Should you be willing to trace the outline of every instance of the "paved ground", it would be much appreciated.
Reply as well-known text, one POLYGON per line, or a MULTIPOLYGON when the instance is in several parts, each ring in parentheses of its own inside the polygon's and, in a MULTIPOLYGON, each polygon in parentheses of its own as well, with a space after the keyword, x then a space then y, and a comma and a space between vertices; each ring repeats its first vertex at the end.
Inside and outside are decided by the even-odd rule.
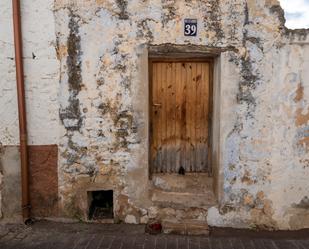
POLYGON ((229 232, 213 234, 210 238, 202 237, 191 237, 171 235, 148 235, 144 233, 144 226, 129 225, 95 224, 66 224, 50 222, 39 222, 29 227, 21 225, 0 226, 0 248, 3 249, 9 248, 24 249, 91 249, 107 248, 112 249, 194 249, 291 249, 309 249, 309 233, 307 231, 300 236, 291 236, 287 235, 272 238, 268 234, 254 235, 254 236, 229 232))

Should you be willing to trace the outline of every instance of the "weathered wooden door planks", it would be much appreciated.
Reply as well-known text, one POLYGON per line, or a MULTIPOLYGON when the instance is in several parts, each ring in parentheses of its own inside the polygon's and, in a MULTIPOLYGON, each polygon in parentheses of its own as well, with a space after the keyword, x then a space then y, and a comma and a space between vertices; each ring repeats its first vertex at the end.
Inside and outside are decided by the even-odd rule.
POLYGON ((151 142, 150 161, 151 173, 177 173, 180 167, 184 168, 186 172, 209 172, 210 168, 209 161, 209 130, 211 79, 211 64, 207 62, 181 61, 152 61, 151 65, 151 99, 150 103, 151 117, 151 142))

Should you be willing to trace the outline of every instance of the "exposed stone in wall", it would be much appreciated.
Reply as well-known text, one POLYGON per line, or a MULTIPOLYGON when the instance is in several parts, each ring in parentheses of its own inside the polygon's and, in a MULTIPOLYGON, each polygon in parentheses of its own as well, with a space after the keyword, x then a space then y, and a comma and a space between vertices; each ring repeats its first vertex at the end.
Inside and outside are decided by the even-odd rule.
MULTIPOLYGON (((86 32, 87 36, 78 34, 77 44, 78 48, 74 50, 85 65, 81 67, 81 77, 74 81, 76 85, 80 80, 85 87, 76 94, 70 90, 71 68, 68 64, 68 79, 69 95, 74 97, 79 106, 79 113, 82 108, 88 111, 84 115, 85 123, 77 122, 82 125, 72 133, 68 131, 66 136, 70 135, 63 147, 64 151, 63 158, 65 172, 72 175, 74 168, 76 178, 80 174, 79 167, 85 170, 95 167, 95 171, 91 170, 89 186, 99 181, 100 172, 105 168, 113 168, 114 175, 112 187, 120 194, 118 211, 120 218, 131 222, 139 222, 140 208, 134 207, 134 197, 127 194, 125 173, 132 154, 132 144, 138 150, 139 141, 146 138, 135 136, 141 120, 135 120, 134 110, 130 103, 138 84, 136 76, 139 69, 134 65, 138 59, 135 55, 138 44, 149 43, 189 43, 189 41, 177 41, 178 37, 175 32, 168 32, 176 29, 181 34, 181 23, 177 19, 189 10, 194 12, 203 21, 203 25, 200 29, 199 41, 192 41, 200 45, 204 39, 209 46, 235 46, 246 47, 248 41, 259 47, 259 40, 252 37, 248 37, 237 30, 231 35, 234 39, 232 44, 225 43, 222 20, 221 5, 227 5, 217 1, 176 3, 176 1, 166 1, 152 7, 162 13, 158 16, 147 13, 146 7, 149 3, 142 3, 122 1, 97 2, 97 8, 84 9, 84 6, 76 4, 68 7, 74 8, 74 14, 84 21, 76 22, 75 30, 86 32), (97 119, 91 130, 97 137, 89 138, 90 130, 87 131, 87 120, 93 120, 93 116, 97 119), (94 27, 96 32, 101 31, 105 38, 99 47, 95 40, 94 27), (110 26, 98 25, 99 19, 111 20, 110 26), (81 95, 84 90, 90 98, 89 104, 80 102, 85 100, 81 95), (71 157, 66 154, 72 143, 76 157, 71 157), (89 48, 96 51, 96 54, 90 53, 89 48), (175 34, 175 37, 163 35, 168 34, 175 34), (122 218, 123 206, 126 210, 122 218), (96 160, 92 157, 97 153, 96 160), (135 14, 138 8, 139 15, 135 14), (90 35, 92 40, 86 37, 90 35), (81 134, 77 136, 77 130, 81 134), (143 18, 144 13, 147 18, 143 18), (128 34, 126 30, 131 30, 128 34), (96 81, 96 85, 91 84, 96 81)), ((239 64, 241 76, 243 80, 240 84, 240 102, 245 101, 248 105, 255 104, 249 88, 255 89, 257 76, 252 75, 252 59, 246 49, 242 49, 244 54, 235 56, 243 58, 242 60, 236 59, 239 64)), ((246 5, 237 3, 238 11, 234 11, 233 19, 240 19, 239 14, 244 16, 244 29, 248 22, 248 13, 241 13, 241 9, 245 9, 246 5)), ((73 38, 70 27, 71 19, 69 23, 68 39, 73 38)), ((67 59, 72 60, 69 47, 67 59)), ((61 10, 61 3, 57 2, 57 10, 61 10)), ((65 191, 71 195, 72 188, 70 187, 65 191)), ((68 98, 68 105, 72 105, 72 99, 68 98)), ((68 179, 65 184, 71 184, 68 179)), ((147 174, 140 177, 147 178, 147 174)), ((65 3, 64 8, 69 6, 65 3)), ((70 197, 64 196, 65 200, 70 197)))
MULTIPOLYGON (((131 165, 132 158, 141 148, 145 135, 140 136, 139 131, 147 128, 140 125, 144 122, 131 104, 136 95, 136 90, 142 82, 138 81, 138 74, 142 73, 138 66, 138 46, 145 44, 160 44, 164 43, 205 45, 209 47, 234 48, 221 58, 226 58, 224 71, 235 70, 229 73, 240 75, 231 81, 222 78, 222 91, 228 90, 227 85, 231 85, 229 94, 222 104, 230 103, 226 112, 235 112, 230 120, 222 120, 222 133, 226 140, 222 145, 224 180, 224 199, 220 201, 218 212, 219 218, 212 215, 213 211, 208 215, 210 223, 215 219, 214 225, 220 225, 221 219, 224 225, 261 227, 271 229, 287 226, 277 222, 280 212, 277 207, 281 206, 280 201, 270 198, 274 175, 273 168, 278 162, 273 158, 272 111, 268 106, 273 103, 272 94, 266 94, 271 83, 279 82, 272 77, 280 68, 276 66, 273 57, 277 58, 283 45, 284 35, 291 36, 287 30, 283 28, 284 17, 277 1, 266 1, 266 9, 263 3, 252 1, 187 1, 183 2, 169 1, 157 2, 149 7, 149 3, 137 1, 97 1, 94 7, 76 2, 72 4, 56 1, 56 20, 61 20, 58 27, 65 27, 64 21, 58 17, 65 12, 65 8, 74 8, 74 12, 79 18, 78 26, 80 47, 78 53, 81 64, 81 85, 83 86, 75 97, 79 100, 79 112, 85 111, 82 115, 84 120, 68 141, 73 141, 77 158, 66 156, 67 142, 63 143, 62 166, 67 165, 66 176, 63 182, 63 201, 74 203, 74 188, 89 177, 89 183, 82 185, 84 189, 101 186, 114 189, 116 193, 116 212, 119 219, 132 223, 138 223, 149 219, 150 201, 143 197, 143 191, 131 188, 138 186, 127 183, 138 180, 135 175, 147 179, 147 166, 145 159, 143 165, 131 165), (189 39, 182 36, 182 18, 187 14, 198 18, 201 23, 198 37, 189 39), (236 222, 231 216, 237 217, 242 222, 236 222), (106 186, 102 183, 107 181, 111 183, 106 186), (100 23, 104 18, 106 25, 100 23), (136 173, 130 174, 133 169, 136 173)), ((61 40, 71 36, 69 30, 59 34, 61 40)), ((143 190, 149 188, 147 181, 143 181, 143 190)), ((301 119, 304 115, 299 109, 299 115, 301 119)), ((65 47, 65 42, 60 43, 60 47, 65 47)), ((71 133, 68 128, 66 136, 71 133)), ((68 51, 68 58, 72 57, 68 51)), ((68 60, 64 56, 62 61, 68 60)))
POLYGON ((119 14, 119 19, 124 19, 124 20, 129 18, 128 15, 127 11, 128 1, 126 0, 116 0, 117 5, 120 11, 119 14))
POLYGON ((67 43, 67 51, 68 55, 67 58, 68 82, 68 90, 70 95, 68 101, 69 103, 67 107, 60 109, 60 118, 63 123, 64 127, 68 130, 73 131, 78 131, 82 123, 81 113, 79 103, 78 94, 80 91, 82 86, 81 65, 81 50, 80 45, 81 39, 79 33, 79 25, 78 23, 80 20, 78 16, 74 14, 72 10, 69 10, 69 35, 67 43))

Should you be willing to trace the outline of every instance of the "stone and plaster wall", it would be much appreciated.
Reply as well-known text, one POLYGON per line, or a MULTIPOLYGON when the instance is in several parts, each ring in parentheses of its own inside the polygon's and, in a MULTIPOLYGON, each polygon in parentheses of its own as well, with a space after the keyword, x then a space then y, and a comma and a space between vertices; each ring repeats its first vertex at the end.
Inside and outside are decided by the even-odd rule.
MULTIPOLYGON (((279 227, 285 229, 298 229, 308 227, 308 195, 309 191, 308 178, 309 174, 308 165, 309 152, 308 147, 308 77, 309 57, 308 39, 304 32, 288 32, 285 36, 280 38, 277 47, 264 48, 261 52, 253 43, 250 51, 254 53, 256 57, 251 63, 254 80, 259 83, 253 86, 248 99, 245 99, 244 105, 240 106, 235 99, 227 98, 222 99, 222 111, 221 116, 222 128, 222 169, 223 186, 221 204, 220 208, 213 208, 209 210, 208 220, 210 224, 222 226, 230 226, 275 229, 279 227), (222 118, 227 115, 229 119, 222 118)), ((223 77, 222 87, 227 89, 222 91, 224 96, 239 94, 239 86, 229 86, 232 88, 226 88, 225 79, 229 80, 229 76, 223 77)), ((239 68, 234 68, 233 71, 238 73, 239 68)), ((227 68, 224 64, 223 68, 227 68)))
MULTIPOLYGON (((87 191, 113 188, 116 219, 130 223, 144 223, 157 216, 157 209, 148 197, 151 186, 148 175, 148 78, 147 58, 150 45, 183 45, 184 52, 188 45, 195 45, 195 49, 203 51, 207 49, 221 51, 216 60, 216 87, 215 114, 218 121, 216 129, 217 139, 215 153, 216 191, 219 205, 210 208, 207 219, 210 225, 235 227, 275 229, 297 229, 309 227, 309 150, 309 102, 309 76, 306 70, 309 66, 309 30, 291 31, 285 29, 283 13, 277 0, 182 0, 127 0, 47 1, 45 5, 36 1, 26 1, 22 7, 23 17, 25 56, 25 66, 30 144, 35 145, 58 145, 58 199, 59 209, 58 216, 79 219, 87 219, 87 191), (198 19, 198 36, 190 38, 183 36, 183 21, 185 17, 198 19)), ((0 109, 0 140, 4 151, 9 144, 16 147, 16 166, 18 159, 17 149, 18 139, 14 60, 12 36, 10 1, 5 0, 0 3, 0 23, 7 23, 5 30, 0 32, 0 49, 6 53, 0 53, 0 104, 5 107, 0 109)), ((3 173, 5 153, 1 152, 3 173)), ((5 174, 2 181, 2 190, 5 180, 5 174)))

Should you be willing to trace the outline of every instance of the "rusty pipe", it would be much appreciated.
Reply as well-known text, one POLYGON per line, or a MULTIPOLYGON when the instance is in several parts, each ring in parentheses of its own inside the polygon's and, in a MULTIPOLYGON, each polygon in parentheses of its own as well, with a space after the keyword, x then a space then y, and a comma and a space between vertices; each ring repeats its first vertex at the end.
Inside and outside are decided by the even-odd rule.
POLYGON ((22 201, 22 212, 23 220, 26 224, 31 218, 31 207, 30 203, 29 182, 28 156, 27 131, 26 109, 25 98, 24 76, 23 61, 22 38, 21 22, 20 7, 20 0, 12 0, 13 14, 14 38, 15 57, 16 71, 17 92, 18 104, 19 125, 20 139, 20 150, 21 172, 22 201))

